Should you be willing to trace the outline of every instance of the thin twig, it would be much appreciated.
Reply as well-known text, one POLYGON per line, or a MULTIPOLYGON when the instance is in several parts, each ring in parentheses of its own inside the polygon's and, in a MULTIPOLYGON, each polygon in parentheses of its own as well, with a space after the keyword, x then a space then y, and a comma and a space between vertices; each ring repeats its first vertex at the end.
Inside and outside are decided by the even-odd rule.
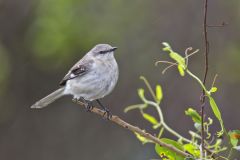
POLYGON ((188 66, 188 58, 190 57, 199 51, 199 49, 198 49, 191 53, 187 53, 193 49, 194 48, 190 47, 185 50, 185 55, 184 59, 186 60, 186 66, 188 66))
POLYGON ((158 64, 158 63, 162 63, 174 65, 176 65, 178 64, 173 62, 167 61, 159 61, 155 62, 156 67, 158 64))
POLYGON ((218 76, 218 75, 217 73, 214 77, 211 87, 212 89, 214 87, 216 80, 218 76))
MULTIPOLYGON (((187 157, 192 156, 180 150, 171 145, 165 143, 160 140, 156 137, 145 131, 136 126, 132 125, 118 117, 119 116, 113 115, 112 116, 109 120, 122 127, 131 131, 132 132, 137 133, 146 138, 154 142, 155 143, 167 148, 173 151, 182 156, 187 157)), ((95 107, 91 110, 91 112, 96 114, 100 116, 106 116, 105 112, 102 110, 95 107)), ((78 101, 79 102, 73 101, 76 103, 84 107, 83 103, 78 101)))
POLYGON ((227 25, 228 25, 228 23, 222 22, 222 24, 214 25, 208 25, 206 26, 210 28, 213 27, 217 28, 224 27, 227 25))
MULTIPOLYGON (((208 0, 204 0, 204 20, 203 24, 204 32, 204 40, 205 44, 204 42, 205 48, 205 69, 203 81, 204 87, 206 83, 206 80, 208 72, 208 62, 209 46, 207 30, 207 21, 208 5, 208 0)), ((202 154, 203 156, 204 154, 204 142, 205 138, 204 131, 204 115, 205 99, 205 90, 202 90, 201 103, 201 137, 202 137, 201 141, 201 145, 202 149, 201 148, 202 154)))
POLYGON ((174 66, 175 66, 177 65, 173 64, 168 66, 162 71, 162 74, 166 74, 164 73, 169 69, 174 66))
POLYGON ((157 101, 157 99, 153 90, 148 81, 144 76, 140 76, 140 79, 143 80, 148 89, 152 96, 155 101, 157 101))
MULTIPOLYGON (((155 62, 156 67, 158 64, 159 63, 169 64, 162 72, 162 74, 166 74, 164 73, 169 69, 174 66, 175 66, 179 65, 175 62, 174 64, 174 62, 166 61, 159 61, 155 62)), ((190 47, 185 50, 185 55, 184 59, 186 60, 186 64, 188 67, 188 58, 190 57, 199 51, 199 49, 198 49, 193 52, 188 54, 188 52, 192 50, 192 47, 190 47)))

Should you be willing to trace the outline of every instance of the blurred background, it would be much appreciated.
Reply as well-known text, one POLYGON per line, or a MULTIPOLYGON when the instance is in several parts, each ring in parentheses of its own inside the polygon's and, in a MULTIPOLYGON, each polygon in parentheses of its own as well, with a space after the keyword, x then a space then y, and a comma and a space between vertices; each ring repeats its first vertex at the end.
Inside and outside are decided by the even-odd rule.
MULTIPOLYGON (((29 107, 38 100, 57 88, 59 82, 71 66, 96 44, 101 43, 108 43, 119 48, 115 54, 120 70, 120 76, 118 84, 112 94, 104 98, 103 102, 111 109, 112 113, 118 115, 127 121, 140 127, 148 130, 153 134, 158 132, 152 130, 148 122, 143 119, 138 111, 133 111, 126 114, 123 111, 126 106, 133 104, 141 103, 136 92, 139 87, 145 87, 138 77, 143 74, 153 86, 158 83, 162 85, 164 96, 161 106, 163 110, 166 122, 173 128, 188 138, 188 130, 194 129, 191 119, 184 115, 184 110, 190 106, 199 110, 199 98, 201 90, 198 84, 189 77, 180 77, 176 69, 171 69, 164 75, 160 74, 165 65, 154 67, 154 61, 167 59, 167 54, 163 52, 161 42, 166 41, 170 43, 175 50, 181 53, 189 46, 200 49, 200 52, 191 58, 189 66, 191 70, 201 77, 203 76, 203 39, 202 35, 203 1, 194 0, 130 0, 42 0, 0 0, 0 116, 0 160, 54 160, 75 160, 79 159, 90 160, 96 159, 103 160, 144 160, 158 157, 154 152, 154 146, 150 144, 142 145, 131 132, 125 130, 110 122, 104 120, 98 116, 85 112, 83 108, 73 103, 70 97, 62 98, 48 107, 41 110, 31 110, 29 107)), ((219 75, 216 84, 218 92, 214 95, 222 112, 224 121, 227 129, 239 129, 240 113, 239 91, 240 87, 240 0, 227 1, 223 0, 212 0, 209 4, 209 24, 219 24, 224 21, 228 23, 227 27, 209 29, 210 51, 210 67, 208 79, 208 85, 210 85, 215 74, 219 75)), ((212 131, 219 129, 219 125, 216 119, 212 131)), ((207 109, 207 115, 212 116, 211 110, 207 109)), ((149 110, 150 114, 155 114, 154 110, 149 110)), ((174 138, 166 133, 165 137, 174 138)))

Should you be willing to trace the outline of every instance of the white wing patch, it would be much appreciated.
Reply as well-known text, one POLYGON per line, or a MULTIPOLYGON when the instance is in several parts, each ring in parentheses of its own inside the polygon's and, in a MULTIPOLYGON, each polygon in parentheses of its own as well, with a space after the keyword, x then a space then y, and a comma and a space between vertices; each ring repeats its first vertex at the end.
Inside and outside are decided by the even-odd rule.
POLYGON ((76 75, 72 73, 70 74, 70 78, 74 78, 76 75))

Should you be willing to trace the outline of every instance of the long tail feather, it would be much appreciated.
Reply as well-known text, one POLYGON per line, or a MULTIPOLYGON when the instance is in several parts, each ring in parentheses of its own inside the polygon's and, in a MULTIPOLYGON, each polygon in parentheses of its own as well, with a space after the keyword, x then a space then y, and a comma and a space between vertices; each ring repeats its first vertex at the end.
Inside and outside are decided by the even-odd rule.
POLYGON ((34 104, 30 107, 32 108, 42 108, 48 106, 48 105, 64 95, 63 93, 64 89, 65 88, 59 88, 59 89, 53 92, 47 96, 38 101, 34 104))

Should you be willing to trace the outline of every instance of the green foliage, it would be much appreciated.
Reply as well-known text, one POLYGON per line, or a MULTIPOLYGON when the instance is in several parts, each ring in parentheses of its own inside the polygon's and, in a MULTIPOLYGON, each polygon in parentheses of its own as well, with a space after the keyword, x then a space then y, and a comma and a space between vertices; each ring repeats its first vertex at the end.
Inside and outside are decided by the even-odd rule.
POLYGON ((120 1, 122 0, 104 2, 100 1, 78 0, 40 0, 34 9, 34 17, 31 21, 28 32, 25 39, 26 43, 30 46, 32 56, 35 63, 40 67, 47 70, 52 69, 58 69, 65 66, 64 64, 72 64, 76 57, 80 58, 94 45, 98 43, 110 43, 114 44, 119 43, 120 40, 125 38, 126 34, 132 33, 132 30, 136 30, 136 24, 142 24, 146 22, 146 12, 141 12, 141 9, 147 9, 144 5, 148 2, 139 3, 127 1, 127 4, 132 7, 124 7, 126 1, 120 1), (134 23, 132 23, 133 16, 134 18, 134 23), (138 17, 133 15, 137 13, 138 17))
POLYGON ((156 85, 156 100, 159 105, 163 97, 162 89, 160 85, 156 85))
POLYGON ((217 91, 217 87, 212 87, 209 92, 211 93, 215 93, 217 91))
POLYGON ((204 129, 206 133, 207 136, 205 137, 208 139, 212 138, 211 137, 211 133, 209 131, 209 127, 213 124, 213 120, 209 117, 208 118, 208 123, 206 120, 204 123, 204 129))
MULTIPOLYGON (((217 134, 219 137, 222 136, 225 130, 222 118, 221 113, 218 106, 217 105, 215 101, 211 95, 211 93, 213 93, 217 91, 217 89, 216 87, 212 87, 209 92, 200 79, 195 75, 191 72, 190 71, 187 67, 186 62, 185 64, 185 59, 177 53, 173 51, 171 47, 168 43, 164 42, 163 44, 164 46, 163 50, 166 51, 170 52, 170 57, 175 60, 178 64, 177 66, 179 71, 180 75, 184 76, 184 70, 193 78, 197 81, 205 92, 206 95, 209 99, 209 103, 211 107, 214 114, 218 120, 221 126, 221 129, 217 134)), ((187 59, 188 61, 188 57, 184 57, 187 59)))
POLYGON ((230 138, 230 141, 232 145, 234 148, 237 147, 238 143, 240 139, 240 130, 231 130, 233 131, 229 131, 228 134, 230 138))
POLYGON ((138 94, 141 99, 145 98, 144 97, 144 89, 140 88, 139 90, 138 88, 138 94))
POLYGON ((197 112, 197 111, 191 108, 187 108, 189 109, 185 111, 185 114, 191 117, 194 122, 200 124, 201 124, 201 117, 197 112))
MULTIPOLYGON (((155 150, 158 155, 163 159, 161 160, 184 160, 184 157, 179 155, 171 150, 165 147, 159 146, 161 145, 156 144, 155 146, 155 150)), ((161 138, 160 140, 177 148, 178 149, 183 151, 182 143, 181 145, 180 143, 170 139, 165 138, 161 138)))
MULTIPOLYGON (((207 90, 207 87, 203 85, 202 81, 187 68, 188 55, 185 57, 180 56, 179 54, 173 51, 171 47, 168 43, 164 42, 163 44, 164 46, 163 50, 169 52, 169 56, 176 62, 158 61, 165 63, 170 64, 170 67, 175 66, 178 68, 180 75, 184 76, 186 73, 199 83, 201 87, 205 92, 205 96, 208 97, 209 103, 214 114, 217 119, 220 123, 221 131, 213 134, 208 131, 213 122, 212 118, 208 117, 208 121, 204 121, 202 125, 202 120, 200 115, 196 110, 192 108, 188 108, 185 112, 186 115, 192 118, 196 131, 189 131, 191 138, 189 139, 185 138, 166 124, 164 120, 163 114, 160 106, 163 96, 162 87, 158 84, 157 84, 154 92, 150 84, 145 77, 141 76, 140 78, 145 84, 153 100, 145 97, 145 90, 142 88, 138 89, 138 97, 142 100, 142 104, 140 104, 129 106, 125 109, 125 112, 136 109, 138 109, 142 115, 143 118, 148 121, 152 125, 153 129, 159 129, 158 138, 163 142, 173 146, 177 149, 190 153, 192 155, 189 157, 183 157, 179 155, 170 149, 159 145, 160 144, 155 144, 155 152, 164 160, 169 160, 198 159, 203 156, 207 160, 211 160, 213 159, 211 155, 221 153, 219 152, 229 151, 229 155, 231 154, 231 150, 225 146, 224 146, 221 138, 226 131, 224 127, 223 120, 219 109, 214 99, 211 94, 217 92, 217 87, 212 86, 211 89, 207 90), (201 155, 200 147, 201 143, 201 126, 203 125, 206 137, 205 138, 205 147, 208 151, 205 155, 201 155), (162 138, 162 134, 166 131, 177 137, 178 141, 172 139, 162 138), (158 118, 155 117, 145 112, 149 107, 153 107, 158 113, 158 118), (218 135, 218 137, 212 136, 214 135, 218 135)), ((230 136, 230 141, 234 149, 240 150, 240 145, 238 145, 240 137, 240 130, 233 130, 228 133, 229 138, 230 136)), ((144 144, 148 142, 148 140, 140 135, 136 134, 136 137, 144 144)), ((222 156, 218 156, 224 159, 229 159, 222 156)))
POLYGON ((196 158, 199 158, 200 156, 200 152, 199 148, 192 144, 187 144, 183 145, 184 150, 188 152, 196 158))
POLYGON ((184 68, 180 65, 178 65, 178 70, 181 76, 184 76, 185 74, 184 68))
POLYGON ((164 45, 163 51, 165 51, 169 52, 169 56, 174 60, 180 65, 184 67, 186 67, 185 63, 185 59, 180 55, 172 50, 171 46, 166 42, 161 43, 164 45))
POLYGON ((184 76, 185 75, 185 71, 183 70, 185 70, 187 66, 184 58, 179 54, 173 51, 171 47, 167 42, 163 42, 162 44, 164 45, 163 51, 165 51, 169 52, 169 56, 174 60, 176 61, 178 70, 181 76, 184 76))
POLYGON ((125 108, 124 111, 126 113, 129 111, 136 109, 143 109, 147 107, 147 104, 135 104, 137 105, 132 105, 125 108))
POLYGON ((212 109, 215 115, 219 121, 222 129, 221 131, 217 133, 219 135, 217 136, 222 136, 222 134, 223 134, 225 129, 224 128, 223 121, 221 115, 221 113, 214 99, 210 96, 209 97, 209 102, 212 109))
POLYGON ((86 5, 87 0, 82 0, 80 3, 75 0, 67 0, 69 1, 61 0, 57 0, 59 1, 53 0, 44 0, 39 2, 40 3, 37 9, 37 18, 34 22, 30 31, 29 36, 30 41, 33 45, 33 49, 34 53, 38 58, 49 59, 58 57, 62 59, 69 58, 69 54, 77 51, 83 42, 81 37, 85 37, 84 38, 84 41, 88 41, 89 35, 87 37, 87 29, 88 25, 84 25, 88 20, 82 16, 81 21, 77 21, 77 13, 79 8, 74 7, 79 3, 83 6, 86 5), (79 22, 83 24, 79 28, 79 22), (80 33, 82 34, 80 38, 80 33))
POLYGON ((141 143, 142 141, 142 144, 150 143, 152 141, 150 141, 146 138, 135 132, 135 134, 137 138, 141 143))
POLYGON ((142 113, 143 118, 149 122, 154 125, 157 125, 159 123, 156 119, 156 118, 146 113, 142 113))

